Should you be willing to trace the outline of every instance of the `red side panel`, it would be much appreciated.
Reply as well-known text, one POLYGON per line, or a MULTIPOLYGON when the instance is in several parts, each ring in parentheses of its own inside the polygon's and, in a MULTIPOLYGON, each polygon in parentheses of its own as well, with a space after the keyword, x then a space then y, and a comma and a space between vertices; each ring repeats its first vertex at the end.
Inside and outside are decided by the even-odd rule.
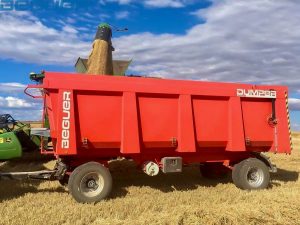
POLYGON ((241 104, 241 101, 239 97, 230 97, 228 104, 228 143, 226 147, 227 152, 228 151, 244 151, 246 150, 245 145, 244 126, 243 121, 243 116, 241 104))
POLYGON ((268 120, 272 114, 272 104, 270 99, 254 99, 248 98, 246 99, 242 99, 242 104, 244 124, 245 133, 245 137, 247 144, 247 149, 260 149, 262 150, 266 148, 270 148, 272 146, 274 138, 274 128, 268 124, 268 120))
POLYGON ((277 130, 276 128, 277 136, 277 147, 275 146, 276 147, 272 150, 275 152, 282 153, 291 153, 292 147, 291 133, 286 131, 290 131, 289 118, 289 114, 287 102, 285 99, 277 99, 276 102, 277 113, 278 121, 277 130), (286 105, 286 107, 282 106, 286 105))
POLYGON ((51 129, 50 130, 51 134, 50 134, 52 138, 57 138, 57 122, 58 116, 57 112, 58 108, 58 92, 52 90, 51 92, 49 91, 45 96, 45 107, 46 113, 48 117, 49 123, 51 129))
MULTIPOLYGON (((76 110, 77 114, 76 120, 78 124, 77 131, 77 140, 79 144, 78 147, 80 148, 82 147, 87 148, 91 151, 98 148, 103 149, 120 148, 121 130, 122 114, 121 116, 122 106, 122 97, 121 93, 98 92, 78 91, 76 97, 77 106, 76 110), (87 141, 87 145, 83 144, 85 139, 87 141)), ((100 150, 99 154, 105 150, 100 150)))
POLYGON ((59 155, 74 155, 77 153, 76 130, 75 126, 74 99, 74 91, 65 89, 60 89, 58 93, 57 116, 58 114, 57 121, 57 140, 56 153, 59 155))
POLYGON ((178 100, 177 96, 159 95, 141 95, 138 97, 139 113, 141 131, 141 135, 145 148, 175 148, 176 146, 172 140, 177 139, 178 117, 178 100))
POLYGON ((228 138, 228 98, 203 98, 197 97, 193 99, 193 104, 196 136, 197 142, 199 147, 221 147, 225 148, 227 144, 228 138))
POLYGON ((178 105, 179 109, 178 128, 178 146, 177 151, 180 152, 196 152, 196 143, 194 125, 194 120, 193 111, 192 100, 190 95, 181 95, 179 96, 178 105))
POLYGON ((136 94, 131 92, 124 92, 122 102, 122 126, 121 147, 121 153, 125 154, 128 153, 140 153, 140 148, 141 150, 140 143, 138 121, 137 107, 137 103, 136 94))
POLYGON ((126 156, 132 154, 159 156, 184 156, 189 155, 190 161, 202 159, 223 159, 232 155, 247 154, 251 151, 273 151, 290 153, 291 149, 290 142, 286 88, 281 86, 257 86, 242 84, 233 84, 206 82, 137 78, 105 76, 95 76, 68 74, 46 73, 43 86, 45 90, 45 105, 50 122, 51 132, 55 153, 59 155, 80 155, 80 157, 107 157, 126 156), (273 88, 277 94, 275 103, 278 125, 268 123, 272 113, 272 100, 275 96, 266 96, 265 91, 269 91, 273 88))

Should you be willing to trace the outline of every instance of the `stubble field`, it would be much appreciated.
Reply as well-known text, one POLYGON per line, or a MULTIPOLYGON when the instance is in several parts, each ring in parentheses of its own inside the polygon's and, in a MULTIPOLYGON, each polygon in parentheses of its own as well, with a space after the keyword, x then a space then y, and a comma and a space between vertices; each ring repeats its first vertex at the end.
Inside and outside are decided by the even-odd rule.
MULTIPOLYGON (((277 174, 273 174, 270 188, 262 191, 243 191, 236 188, 231 181, 231 177, 215 180, 209 180, 202 178, 197 167, 185 168, 182 174, 161 174, 156 177, 149 177, 140 171, 130 162, 114 162, 110 164, 114 183, 114 188, 110 199, 94 204, 77 204, 68 193, 67 189, 63 187, 56 181, 49 182, 27 181, 0 181, 0 209, 1 215, 0 224, 75 224, 109 224, 113 225, 124 224, 171 224, 259 224, 270 225, 278 224, 293 225, 300 224, 300 183, 299 179, 300 167, 300 133, 293 133, 294 149, 292 155, 270 155, 273 161, 279 169, 277 174)), ((29 171, 48 168, 52 169, 54 162, 37 155, 39 164, 35 156, 29 155, 24 159, 11 162, 1 163, 0 171, 29 171)))

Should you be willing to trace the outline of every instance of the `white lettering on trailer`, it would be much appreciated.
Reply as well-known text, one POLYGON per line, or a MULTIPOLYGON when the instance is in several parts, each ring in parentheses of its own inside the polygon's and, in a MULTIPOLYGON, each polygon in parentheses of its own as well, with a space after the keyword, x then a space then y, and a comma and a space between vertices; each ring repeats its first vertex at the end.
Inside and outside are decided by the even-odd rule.
POLYGON ((237 89, 237 96, 242 97, 262 98, 276 98, 277 96, 277 92, 274 90, 263 90, 245 89, 237 89))
POLYGON ((62 103, 63 109, 62 128, 62 132, 61 136, 62 140, 61 144, 61 148, 66 149, 68 149, 70 145, 70 128, 71 106, 71 92, 63 92, 63 105, 62 103))

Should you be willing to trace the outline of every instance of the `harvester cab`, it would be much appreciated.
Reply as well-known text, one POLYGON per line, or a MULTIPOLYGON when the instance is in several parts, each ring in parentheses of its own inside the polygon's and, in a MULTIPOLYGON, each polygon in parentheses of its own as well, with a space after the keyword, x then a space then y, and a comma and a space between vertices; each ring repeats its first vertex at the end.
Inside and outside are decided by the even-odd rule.
POLYGON ((8 132, 12 131, 17 123, 15 119, 10 115, 8 114, 2 114, 4 115, 0 115, 0 133, 3 133, 4 131, 8 131, 8 132))
POLYGON ((30 80, 34 81, 41 84, 43 80, 45 75, 44 76, 44 71, 40 71, 42 72, 40 74, 32 72, 31 74, 30 72, 30 80))
POLYGON ((39 148, 40 143, 40 139, 36 136, 31 136, 30 132, 31 130, 30 125, 26 124, 14 119, 11 115, 7 114, 2 114, 4 115, 0 115, 0 160, 7 160, 21 157, 23 150, 26 151, 35 150, 39 148))

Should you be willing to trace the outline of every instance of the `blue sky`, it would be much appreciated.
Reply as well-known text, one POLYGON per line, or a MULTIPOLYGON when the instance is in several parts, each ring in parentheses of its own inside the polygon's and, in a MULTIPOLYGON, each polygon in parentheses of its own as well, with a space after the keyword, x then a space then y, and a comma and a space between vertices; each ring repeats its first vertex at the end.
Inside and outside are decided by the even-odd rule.
POLYGON ((159 76, 167 78, 220 81, 225 82, 241 82, 263 84, 278 84, 288 85, 290 89, 290 104, 293 129, 300 130, 300 33, 299 25, 300 17, 300 4, 293 0, 279 1, 257 0, 250 1, 236 0, 79 0, 60 1, 56 0, 0 0, 0 113, 8 112, 20 119, 38 119, 40 115, 40 103, 33 101, 22 94, 25 85, 29 82, 28 74, 33 71, 37 72, 44 70, 73 72, 77 57, 87 57, 89 53, 97 25, 102 22, 107 22, 117 27, 128 28, 129 32, 113 32, 113 44, 115 48, 114 59, 134 59, 128 73, 159 76))

